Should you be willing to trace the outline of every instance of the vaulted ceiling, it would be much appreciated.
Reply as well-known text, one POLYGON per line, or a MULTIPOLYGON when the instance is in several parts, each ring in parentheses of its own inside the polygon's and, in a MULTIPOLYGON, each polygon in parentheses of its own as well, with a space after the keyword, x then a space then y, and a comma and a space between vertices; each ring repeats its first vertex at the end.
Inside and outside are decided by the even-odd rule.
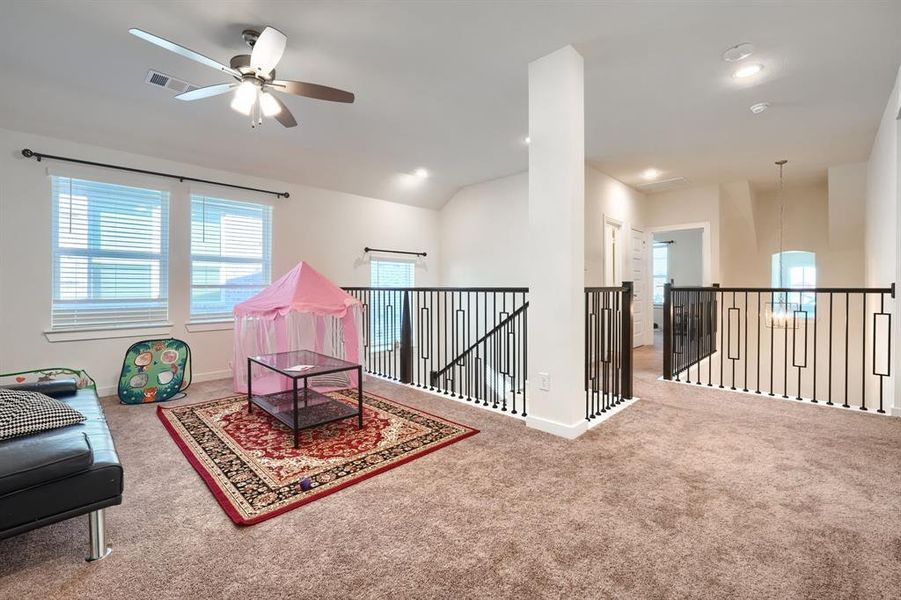
POLYGON ((764 187, 774 181, 773 159, 791 159, 787 179, 821 178, 829 165, 865 160, 901 59, 901 2, 718 3, 498 2, 7 2, 0 23, 0 67, 6 75, 0 102, 0 127, 49 135, 236 172, 297 182, 421 206, 439 207, 460 187, 527 168, 527 66, 530 61, 570 43, 585 56, 587 160, 608 174, 634 185, 646 167, 661 169, 662 177, 683 176, 695 185, 744 178, 764 187), (261 130, 250 130, 247 119, 229 109, 226 96, 190 103, 176 102, 174 93, 143 82, 150 68, 201 86, 223 81, 219 74, 128 35, 130 26, 145 29, 224 62, 246 50, 240 35, 243 28, 274 25, 288 35, 288 49, 278 68, 280 77, 320 83, 354 91, 358 102, 346 106, 293 97, 285 98, 301 125, 288 130, 268 121, 261 130), (765 71, 742 85, 720 55, 729 45, 752 42, 765 71), (432 176, 413 186, 402 175, 425 166, 432 176), (750 114, 749 105, 766 100, 772 107, 761 115, 750 114))

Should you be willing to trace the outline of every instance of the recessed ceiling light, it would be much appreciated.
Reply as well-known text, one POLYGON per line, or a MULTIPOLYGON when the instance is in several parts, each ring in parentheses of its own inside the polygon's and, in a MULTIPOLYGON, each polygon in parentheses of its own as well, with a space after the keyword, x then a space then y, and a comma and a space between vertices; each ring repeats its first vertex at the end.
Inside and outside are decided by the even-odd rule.
POLYGON ((527 145, 529 145, 531 140, 529 136, 527 136, 523 139, 523 143, 527 145))
POLYGON ((755 49, 754 46, 749 43, 740 43, 724 51, 722 57, 725 62, 738 62, 752 55, 755 49))
POLYGON ((759 73, 763 70, 763 65, 756 63, 752 63, 738 68, 733 74, 733 78, 740 79, 747 78, 755 75, 759 73))
POLYGON ((657 169, 649 168, 642 173, 642 177, 646 180, 653 180, 659 177, 660 173, 657 169))
POLYGON ((427 178, 429 176, 429 172, 424 168, 418 168, 414 171, 413 175, 418 178, 421 179, 427 178))
POLYGON ((750 111, 754 114, 758 114, 762 113, 768 109, 770 105, 768 102, 760 102, 750 106, 750 111))

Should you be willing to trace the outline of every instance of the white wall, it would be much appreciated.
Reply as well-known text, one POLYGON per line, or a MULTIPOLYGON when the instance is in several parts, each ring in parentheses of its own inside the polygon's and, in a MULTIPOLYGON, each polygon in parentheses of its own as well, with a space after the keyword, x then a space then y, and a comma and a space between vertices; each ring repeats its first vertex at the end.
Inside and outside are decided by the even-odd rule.
POLYGON ((443 286, 457 286, 524 287, 528 285, 528 172, 513 175, 465 187, 458 191, 440 211, 441 272, 443 286))
POLYGON ((647 196, 643 212, 645 224, 652 230, 676 229, 688 226, 694 227, 706 223, 709 237, 704 250, 709 267, 705 269, 704 280, 705 285, 720 281, 720 190, 718 185, 704 186, 663 192, 647 196))
MULTIPOLYGON (((818 287, 858 287, 864 285, 862 266, 855 260, 862 254, 863 244, 862 230, 857 232, 856 236, 843 238, 840 242, 830 235, 830 194, 825 181, 817 184, 785 187, 784 192, 784 223, 783 244, 786 251, 793 250, 808 251, 816 253, 817 283, 818 287)), ((757 254, 746 253, 749 275, 753 277, 752 285, 770 286, 771 280, 772 254, 779 252, 779 194, 776 190, 758 194, 755 207, 757 227, 757 254)), ((853 222, 848 222, 842 227, 849 236, 853 233, 853 222)))
POLYGON ((833 166, 828 169, 828 243, 832 252, 831 261, 840 264, 836 271, 854 274, 854 280, 860 285, 865 284, 865 222, 866 216, 864 208, 866 199, 867 162, 833 166))
MULTIPOLYGON (((901 138, 898 119, 901 106, 901 70, 889 98, 868 160, 867 171, 865 213, 865 244, 866 282, 868 286, 883 286, 890 282, 901 283, 901 189, 899 160, 901 160, 901 138)), ((895 380, 901 364, 898 354, 901 349, 901 318, 901 295, 896 294, 893 342, 893 354, 895 358, 892 367, 895 380)), ((901 416, 901 386, 895 386, 888 396, 894 396, 894 414, 901 416)))
MULTIPOLYGON (((528 279, 528 172, 465 187, 458 191, 440 211, 442 286, 526 286, 528 279)), ((585 173, 585 285, 590 286, 603 286, 604 274, 604 218, 609 217, 623 223, 624 233, 632 226, 643 227, 641 205, 645 195, 586 164, 585 173)), ((619 272, 626 274, 624 262, 619 272)))
MULTIPOLYGON (((586 169, 585 200, 585 286, 604 286, 604 227, 605 219, 611 219, 623 223, 622 231, 626 240, 631 239, 629 232, 632 227, 643 229, 642 204, 646 196, 632 188, 588 165, 586 169)), ((631 279, 631 271, 627 262, 629 252, 620 252, 621 262, 618 271, 626 280, 631 279)))
MULTIPOLYGON (((354 195, 276 181, 264 180, 76 143, 0 129, 0 332, 0 373, 58 365, 86 369, 106 392, 117 380, 125 350, 135 340, 126 338, 50 343, 43 333, 49 326, 51 283, 51 207, 48 168, 73 169, 50 161, 39 163, 21 157, 20 150, 26 147, 46 153, 124 165, 289 192, 291 199, 280 199, 216 187, 217 193, 224 197, 264 202, 273 204, 272 277, 277 278, 300 260, 305 260, 339 285, 369 285, 369 265, 362 252, 364 246, 423 251, 429 255, 416 269, 416 285, 439 285, 440 279, 438 212, 354 195)), ((193 348, 195 379, 226 376, 232 348, 231 330, 188 332, 185 327, 189 310, 189 184, 152 177, 153 184, 170 188, 170 307, 171 335, 186 340, 193 348)), ((147 183, 147 179, 106 170, 78 167, 84 176, 147 183)))

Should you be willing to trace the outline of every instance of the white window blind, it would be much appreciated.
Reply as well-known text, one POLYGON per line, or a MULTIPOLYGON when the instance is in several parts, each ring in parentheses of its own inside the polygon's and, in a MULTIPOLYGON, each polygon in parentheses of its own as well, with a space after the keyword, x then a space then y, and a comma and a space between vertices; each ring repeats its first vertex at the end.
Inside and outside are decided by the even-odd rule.
POLYGON ((57 176, 52 176, 52 292, 51 329, 99 328, 111 326, 139 326, 165 323, 168 319, 168 192, 57 176))
POLYGON ((191 243, 191 316, 192 320, 220 320, 233 318, 233 306, 253 296, 270 283, 271 257, 271 207, 267 205, 235 201, 192 194, 191 243))
MULTIPOLYGON (((402 303, 400 294, 372 294, 370 302, 374 304, 371 308, 371 314, 375 315, 370 326, 370 345, 376 348, 387 349, 399 343, 401 331, 402 303)), ((414 286, 415 263, 410 261, 371 260, 371 288, 408 288, 414 286)))
POLYGON ((655 243, 653 247, 652 254, 653 282, 653 303, 661 306, 664 302, 664 287, 668 280, 669 245, 655 243))

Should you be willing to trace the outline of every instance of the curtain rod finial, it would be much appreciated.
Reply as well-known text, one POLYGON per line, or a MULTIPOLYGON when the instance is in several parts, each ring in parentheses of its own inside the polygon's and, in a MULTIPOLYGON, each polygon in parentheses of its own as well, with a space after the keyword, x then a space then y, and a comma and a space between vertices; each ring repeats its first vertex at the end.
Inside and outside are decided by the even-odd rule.
POLYGON ((27 158, 31 158, 34 156, 34 152, 31 150, 27 148, 26 148, 21 151, 22 155, 27 158))

